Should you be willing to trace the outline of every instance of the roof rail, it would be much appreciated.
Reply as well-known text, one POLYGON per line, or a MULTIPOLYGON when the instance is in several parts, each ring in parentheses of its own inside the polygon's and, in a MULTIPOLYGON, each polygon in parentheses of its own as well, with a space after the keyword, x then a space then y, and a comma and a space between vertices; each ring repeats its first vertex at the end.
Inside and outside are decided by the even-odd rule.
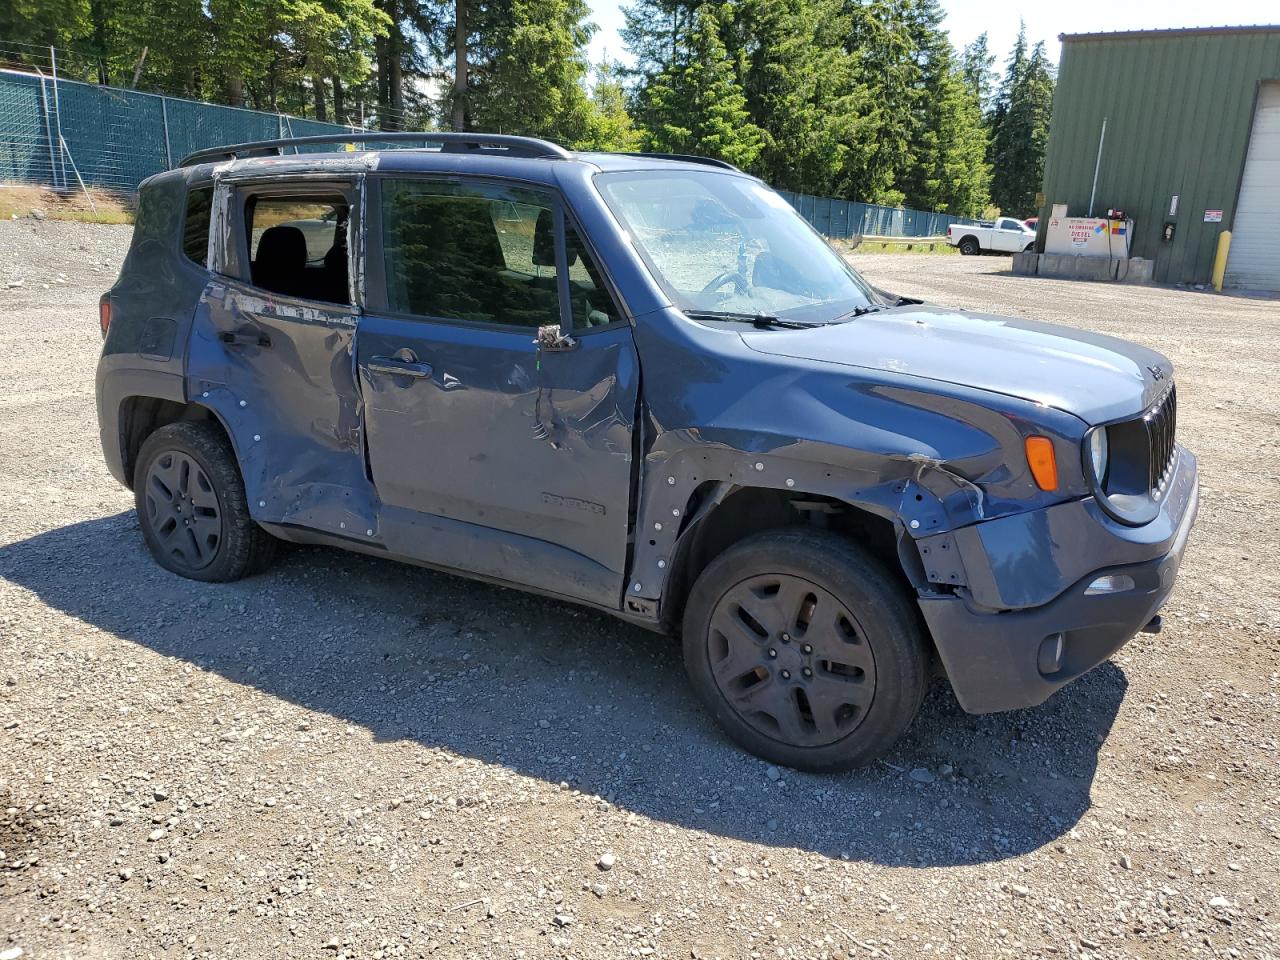
POLYGON ((694 163, 706 165, 738 172, 744 172, 739 168, 726 161, 714 158, 672 153, 644 152, 617 152, 616 155, 649 158, 694 163))
POLYGON ((249 142, 204 149, 189 154, 180 161, 179 166, 185 167, 203 163, 249 157, 282 155, 286 149, 299 147, 353 143, 410 141, 425 144, 440 144, 442 152, 477 152, 511 157, 568 159, 572 156, 559 145, 541 139, 513 135, 453 132, 360 131, 249 142))

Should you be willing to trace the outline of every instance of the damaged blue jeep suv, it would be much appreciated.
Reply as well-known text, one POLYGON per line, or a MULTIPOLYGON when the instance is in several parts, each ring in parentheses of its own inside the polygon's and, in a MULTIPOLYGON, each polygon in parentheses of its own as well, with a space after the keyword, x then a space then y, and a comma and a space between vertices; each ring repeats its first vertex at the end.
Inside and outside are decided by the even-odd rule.
POLYGON ((1176 398, 1171 362, 1147 348, 1090 333, 929 305, 870 287, 769 187, 725 164, 691 157, 572 153, 544 141, 496 135, 416 134, 416 149, 333 149, 349 137, 260 142, 202 152, 144 183, 131 250, 100 306, 104 345, 96 380, 102 444, 111 473, 134 491, 142 533, 158 564, 188 578, 226 582, 263 569, 278 540, 339 546, 570 600, 679 636, 695 693, 737 744, 775 763, 811 770, 843 769, 882 753, 908 729, 938 663, 967 712, 1035 706, 1160 620, 1197 510, 1196 459, 1175 441, 1176 398))

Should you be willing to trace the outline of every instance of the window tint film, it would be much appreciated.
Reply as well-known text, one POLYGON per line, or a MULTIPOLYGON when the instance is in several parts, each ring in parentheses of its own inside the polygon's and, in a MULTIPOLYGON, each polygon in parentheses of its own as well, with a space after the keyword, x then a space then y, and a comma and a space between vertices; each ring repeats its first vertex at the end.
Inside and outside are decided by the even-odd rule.
POLYGON ((535 328, 561 322, 555 259, 555 224, 551 198, 539 192, 485 185, 471 185, 388 179, 381 182, 382 241, 388 305, 392 312, 447 319, 535 328))
POLYGON ((268 196, 248 198, 245 210, 253 285, 273 292, 309 299, 345 304, 349 302, 348 285, 348 227, 349 209, 346 199, 340 195, 297 198, 268 196))
POLYGON ((188 192, 183 235, 183 247, 185 255, 199 265, 207 267, 208 242, 211 218, 212 187, 200 187, 188 192))
POLYGON ((566 223, 566 248, 573 329, 581 330, 605 325, 621 319, 605 286, 601 275, 588 249, 572 225, 566 223))

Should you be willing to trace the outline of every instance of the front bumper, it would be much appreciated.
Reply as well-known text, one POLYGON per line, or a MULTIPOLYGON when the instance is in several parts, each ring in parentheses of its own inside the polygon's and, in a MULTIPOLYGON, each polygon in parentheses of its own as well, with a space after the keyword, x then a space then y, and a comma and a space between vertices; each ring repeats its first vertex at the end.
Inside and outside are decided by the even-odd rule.
POLYGON ((1126 528, 1107 518, 1092 499, 1059 505, 1030 515, 980 523, 955 540, 961 563, 974 588, 963 594, 920 596, 920 606, 958 700, 967 713, 985 713, 1036 706, 1066 684, 1104 661, 1149 623, 1170 595, 1199 505, 1195 458, 1181 448, 1176 472, 1160 516, 1143 528, 1126 528), (1098 576, 1128 575, 1135 585, 1124 592, 1094 595, 1085 593, 1098 576), (1041 644, 1058 633, 1062 635, 1061 657, 1050 672, 1042 672, 1041 644), (1025 600, 1042 594, 1053 580, 1069 573, 1073 580, 1046 602, 1030 605, 1025 600), (1005 598, 997 610, 973 601, 978 596, 1005 598))

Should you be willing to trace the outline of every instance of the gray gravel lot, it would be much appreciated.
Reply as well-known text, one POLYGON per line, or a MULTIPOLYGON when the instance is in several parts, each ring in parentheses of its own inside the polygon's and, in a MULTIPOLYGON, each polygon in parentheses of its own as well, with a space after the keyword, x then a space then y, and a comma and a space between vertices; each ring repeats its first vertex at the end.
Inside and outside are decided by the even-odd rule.
POLYGON ((1181 438, 1201 457, 1203 509, 1161 636, 1144 636, 1037 710, 970 718, 939 680, 909 735, 882 764, 829 778, 776 770, 732 748, 692 702, 674 644, 591 611, 424 571, 323 549, 290 549, 267 575, 231 585, 202 585, 168 575, 147 558, 128 495, 102 466, 93 402, 98 296, 116 275, 130 229, 23 220, 0 224, 0 504, 0 958, 487 957, 1279 957, 1280 826, 1277 711, 1280 696, 1280 301, 1012 277, 1007 259, 873 255, 853 258, 874 283, 942 303, 1070 323, 1143 341, 1171 355, 1179 371, 1181 438))

